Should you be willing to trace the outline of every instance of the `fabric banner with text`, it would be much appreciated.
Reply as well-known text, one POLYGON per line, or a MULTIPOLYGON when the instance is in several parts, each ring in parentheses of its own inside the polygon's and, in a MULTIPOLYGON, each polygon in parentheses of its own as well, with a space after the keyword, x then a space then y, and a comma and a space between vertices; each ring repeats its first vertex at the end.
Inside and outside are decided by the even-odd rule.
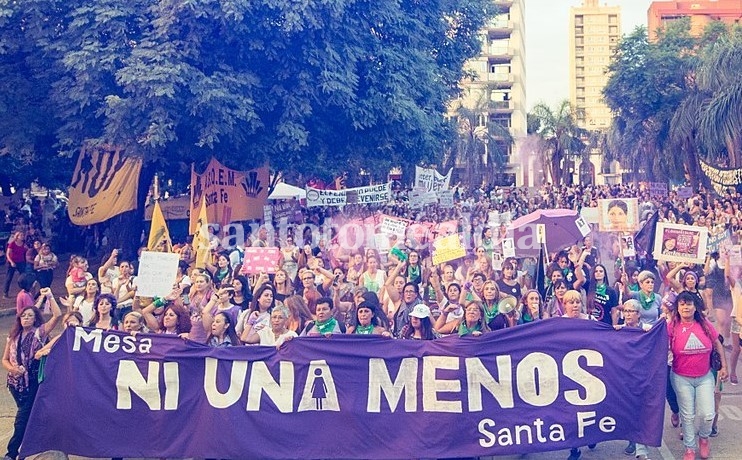
POLYGON ((603 323, 577 319, 555 318, 473 337, 453 336, 432 341, 394 340, 371 336, 300 337, 284 344, 279 351, 273 346, 212 348, 163 334, 130 334, 69 327, 51 351, 28 426, 44 428, 26 431, 20 456, 24 458, 49 449, 92 458, 133 457, 166 458, 299 458, 348 459, 481 457, 559 450, 611 440, 630 440, 656 447, 661 444, 665 403, 667 332, 663 321, 647 333, 626 328, 618 331, 603 323), (80 413, 80 400, 85 402, 85 417, 73 416, 80 413))
POLYGON ((432 168, 425 168, 417 166, 415 168, 415 187, 420 187, 425 189, 430 192, 437 192, 449 189, 452 169, 446 175, 442 175, 432 168))
POLYGON ((268 166, 248 171, 237 171, 226 167, 213 157, 204 172, 199 175, 192 166, 191 179, 190 232, 194 233, 196 229, 198 212, 201 205, 201 200, 205 200, 208 222, 222 226, 238 221, 263 218, 263 207, 267 201, 270 180, 268 166))
POLYGON ((137 192, 142 164, 141 159, 127 156, 122 153, 120 149, 96 148, 85 148, 81 152, 74 172, 69 190, 68 212, 71 221, 76 225, 84 226, 103 222, 117 215, 137 208, 137 192))
POLYGON ((388 183, 340 190, 325 190, 307 187, 307 207, 324 206, 342 207, 346 205, 361 204, 372 204, 385 203, 391 200, 391 182, 388 183))

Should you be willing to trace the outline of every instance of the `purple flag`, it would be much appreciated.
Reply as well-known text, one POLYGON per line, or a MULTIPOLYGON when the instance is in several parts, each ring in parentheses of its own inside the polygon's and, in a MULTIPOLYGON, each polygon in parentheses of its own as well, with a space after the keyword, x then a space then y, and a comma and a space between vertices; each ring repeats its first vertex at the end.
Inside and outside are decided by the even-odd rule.
POLYGON ((170 336, 140 334, 135 337, 121 333, 79 328, 68 330, 51 351, 33 410, 21 453, 23 458, 50 449, 87 457, 314 458, 430 458, 486 456, 556 450, 623 438, 659 447, 662 435, 666 375, 667 333, 663 322, 646 333, 636 330, 616 331, 601 322, 556 318, 473 337, 453 337, 427 342, 393 340, 374 337, 339 336, 295 339, 278 351, 272 347, 238 347, 215 349, 170 336))

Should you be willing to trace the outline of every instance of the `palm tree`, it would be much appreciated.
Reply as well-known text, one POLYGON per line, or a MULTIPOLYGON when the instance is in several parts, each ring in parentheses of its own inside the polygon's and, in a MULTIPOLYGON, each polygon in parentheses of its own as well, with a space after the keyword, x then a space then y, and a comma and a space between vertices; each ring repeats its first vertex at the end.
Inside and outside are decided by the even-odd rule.
POLYGON ((538 122, 536 133, 544 140, 543 163, 545 167, 545 171, 551 178, 551 183, 560 184, 567 178, 562 176, 562 171, 569 159, 569 155, 581 155, 586 149, 587 130, 580 128, 577 124, 577 115, 569 101, 565 100, 559 104, 555 110, 542 103, 536 105, 532 110, 531 114, 538 122))
POLYGON ((742 32, 721 35, 715 43, 705 49, 697 71, 697 82, 699 90, 709 94, 700 112, 699 123, 699 133, 701 139, 710 152, 719 152, 713 146, 723 146, 729 159, 730 167, 742 167, 742 97, 742 32))
POLYGON ((492 178, 493 172, 500 170, 507 161, 509 148, 513 143, 514 139, 508 128, 489 120, 488 114, 493 106, 486 93, 482 93, 471 108, 459 102, 455 108, 455 121, 457 133, 457 140, 445 163, 448 168, 456 164, 465 164, 466 170, 466 181, 473 186, 478 186, 492 178), (474 174, 481 171, 482 175, 474 174))

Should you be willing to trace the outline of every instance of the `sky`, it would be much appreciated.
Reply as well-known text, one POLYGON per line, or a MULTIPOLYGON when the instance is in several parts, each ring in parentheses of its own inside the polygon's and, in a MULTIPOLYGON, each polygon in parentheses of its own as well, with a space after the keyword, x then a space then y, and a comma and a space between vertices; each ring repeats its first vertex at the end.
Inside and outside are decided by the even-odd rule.
MULTIPOLYGON (((569 98, 569 73, 568 64, 569 60, 568 37, 570 6, 582 6, 582 0, 525 0, 526 70, 526 104, 529 111, 534 105, 543 102, 554 108, 561 101, 569 98)), ((628 34, 638 25, 647 26, 647 11, 652 0, 600 0, 600 5, 621 6, 622 35, 628 34)))

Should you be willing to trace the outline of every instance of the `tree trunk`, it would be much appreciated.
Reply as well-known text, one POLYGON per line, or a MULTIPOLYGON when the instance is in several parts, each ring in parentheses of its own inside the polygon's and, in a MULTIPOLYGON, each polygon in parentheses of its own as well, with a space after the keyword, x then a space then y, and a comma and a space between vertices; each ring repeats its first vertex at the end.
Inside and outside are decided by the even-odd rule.
MULTIPOLYGON (((123 256, 118 260, 134 260, 138 258, 138 250, 141 245, 141 236, 143 230, 149 231, 149 225, 145 227, 144 214, 147 195, 154 176, 155 171, 154 167, 145 163, 141 170, 137 192, 137 209, 117 215, 110 219, 108 229, 108 239, 110 247, 105 249, 110 250, 116 248, 123 250, 123 256)), ((145 232, 145 241, 147 237, 145 232)))

